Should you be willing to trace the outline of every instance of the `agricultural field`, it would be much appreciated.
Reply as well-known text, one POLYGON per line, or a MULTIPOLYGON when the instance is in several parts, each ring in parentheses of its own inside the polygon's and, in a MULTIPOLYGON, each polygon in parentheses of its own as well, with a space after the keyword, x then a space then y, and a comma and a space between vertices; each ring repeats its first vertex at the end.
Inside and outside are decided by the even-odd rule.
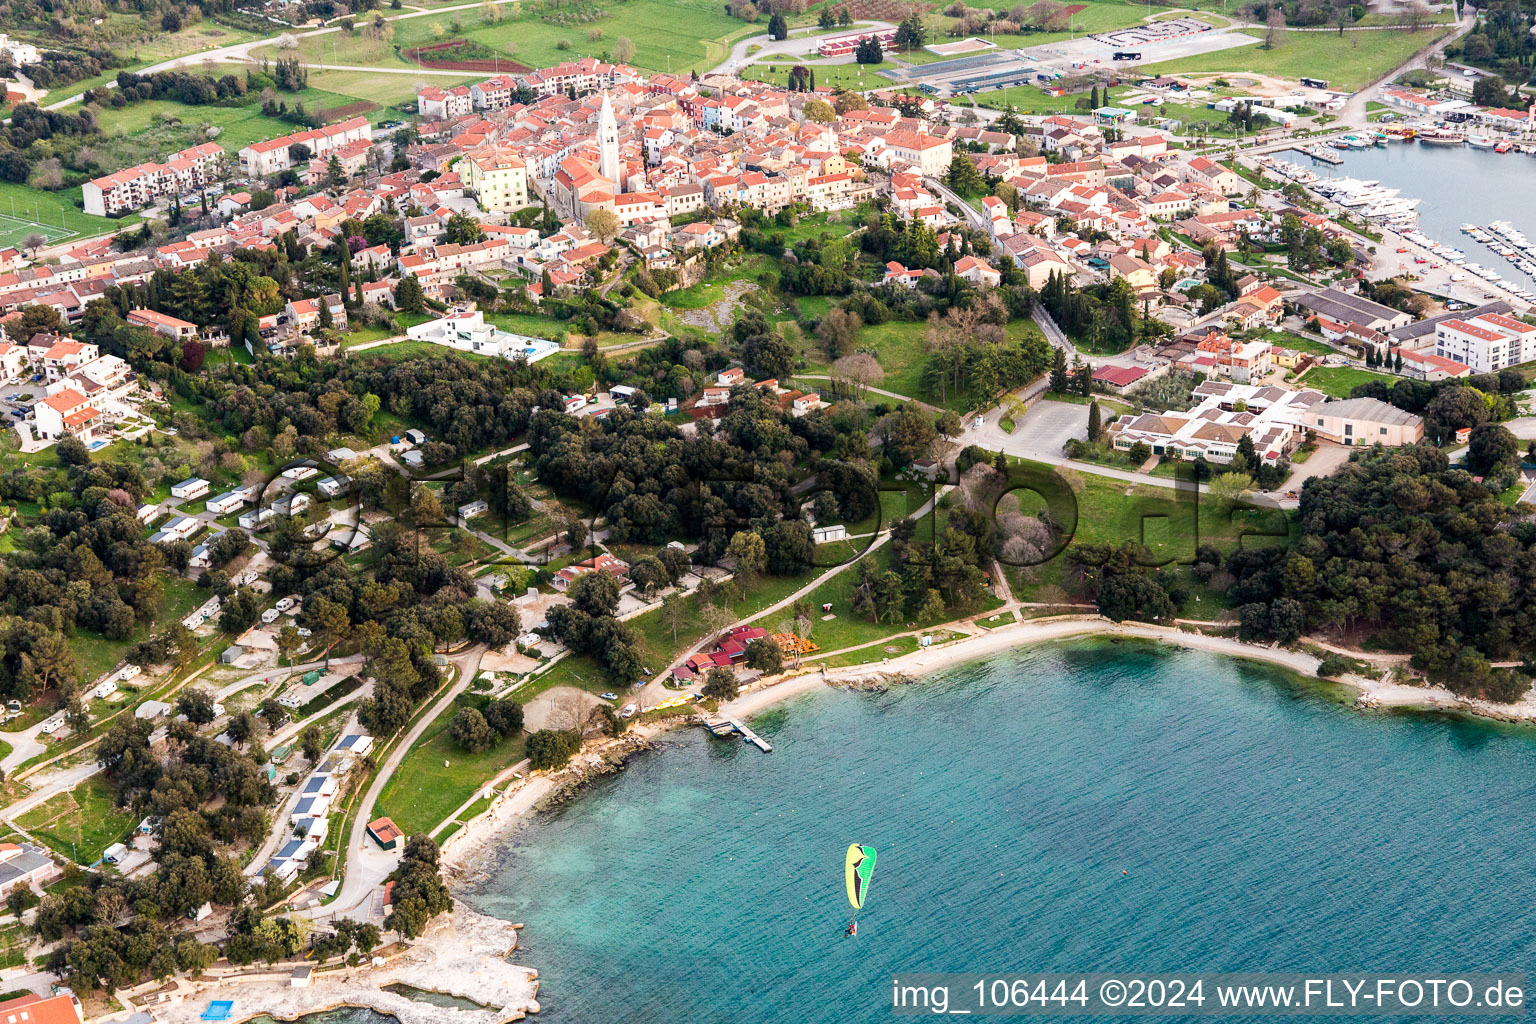
MULTIPOLYGON (((1415 53, 1439 39, 1446 31, 1445 26, 1431 26, 1414 33, 1405 30, 1361 30, 1342 33, 1283 31, 1276 46, 1267 50, 1255 45, 1147 64, 1155 74, 1244 73, 1263 74, 1293 80, 1306 75, 1325 76, 1334 89, 1356 91, 1408 60, 1415 53)), ((1266 29, 1243 29, 1248 34, 1262 39, 1266 29)))
MULTIPOLYGON (((765 32, 767 22, 751 25, 725 14, 721 6, 706 0, 622 0, 614 4, 563 7, 545 17, 527 7, 499 6, 490 17, 478 10, 445 12, 441 18, 431 15, 400 18, 393 22, 393 40, 373 39, 362 29, 355 35, 336 33, 300 39, 296 55, 309 62, 408 68, 414 66, 395 50, 463 38, 480 44, 528 68, 546 66, 585 56, 611 55, 619 38, 633 42, 636 55, 628 62, 642 69, 680 73, 706 70, 726 59, 732 40, 765 32), (678 33, 678 25, 688 25, 687 34, 678 33)), ((275 46, 257 48, 255 56, 282 56, 275 46)))

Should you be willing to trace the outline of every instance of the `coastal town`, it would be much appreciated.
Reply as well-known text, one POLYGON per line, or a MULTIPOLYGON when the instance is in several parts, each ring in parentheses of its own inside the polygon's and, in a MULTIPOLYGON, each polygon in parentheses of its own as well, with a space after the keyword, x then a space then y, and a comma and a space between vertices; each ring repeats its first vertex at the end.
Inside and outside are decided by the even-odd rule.
POLYGON ((247 1021, 359 1006, 405 1021, 514 1021, 568 995, 542 986, 536 941, 463 899, 515 827, 679 729, 774 772, 776 734, 751 716, 827 686, 878 689, 1021 647, 1090 634, 1266 662, 1334 686, 1351 713, 1416 706, 1524 723, 1536 720, 1536 411, 1536 226, 1491 192, 1439 213, 1430 193, 1356 167, 1519 169, 1536 150, 1529 15, 1448 4, 1364 4, 1360 13, 1035 2, 1008 11, 900 3, 690 6, 683 0, 630 0, 617 12, 566 4, 415 6, 263 3, 221 12, 168 4, 115 46, 68 45, 53 27, 0 36, 9 120, 0 131, 0 695, 0 1010, 10 1023, 247 1021), (655 40, 694 18, 698 51, 655 40))

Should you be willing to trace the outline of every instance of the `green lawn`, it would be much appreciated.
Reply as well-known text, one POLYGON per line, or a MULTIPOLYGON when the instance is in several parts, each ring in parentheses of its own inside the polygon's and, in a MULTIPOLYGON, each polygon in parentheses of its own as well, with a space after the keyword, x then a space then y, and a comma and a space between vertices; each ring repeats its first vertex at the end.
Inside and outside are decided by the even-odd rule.
POLYGON ((106 848, 122 839, 137 819, 132 810, 114 806, 111 786, 102 775, 94 775, 82 782, 72 791, 56 795, 21 816, 16 822, 61 855, 84 865, 96 863, 106 848))
POLYGON ((499 743, 483 753, 473 755, 459 747, 448 733, 449 723, 459 708, 484 703, 467 695, 461 695, 452 707, 445 709, 424 732, 386 784, 375 809, 376 814, 390 817, 407 834, 429 832, 472 796, 478 788, 500 771, 523 758, 523 739, 519 736, 499 743))
MULTIPOLYGON (((1258 73, 1289 79, 1311 76, 1326 78, 1332 88, 1354 91, 1392 70, 1445 33, 1446 26, 1432 26, 1413 34, 1405 30, 1370 30, 1344 33, 1283 31, 1275 48, 1266 50, 1256 46, 1246 46, 1200 55, 1147 64, 1155 74, 1198 73, 1258 73)), ((1262 39, 1265 28, 1244 29, 1248 34, 1262 39)))
MULTIPOLYGON (((872 386, 958 411, 966 411, 975 405, 974 395, 950 393, 943 401, 937 393, 923 386, 923 370, 928 358, 926 347, 926 322, 890 321, 880 325, 867 325, 861 329, 857 348, 874 353, 885 374, 882 380, 869 382, 872 386)), ((1039 333, 1032 320, 1018 319, 1008 323, 1007 330, 1010 339, 1019 340, 1039 333)), ((822 361, 819 351, 806 368, 806 373, 825 374, 830 372, 829 364, 822 361)))
MULTIPOLYGON (((1051 506, 1070 540, 1056 556, 1023 572, 1013 566, 1007 570, 1018 598, 1033 601, 1045 586, 1069 587, 1068 555, 1073 545, 1135 542, 1145 544, 1156 561, 1169 563, 1157 571, 1181 574, 1193 598, 1185 612, 1214 613, 1226 605, 1222 596, 1196 580, 1184 566, 1192 561, 1197 545, 1209 543, 1229 552, 1241 539, 1242 547, 1256 549, 1288 543, 1297 525, 1283 513, 1273 510, 1223 512, 1213 502, 1162 486, 1129 484, 1080 470, 1073 470, 1081 479, 1081 490, 1073 496, 1046 465, 1010 458, 1015 474, 1051 497, 1051 506)), ((1020 510, 1026 515, 1038 514, 1047 502, 1021 488, 1020 510)))
POLYGON ((1277 346, 1296 351, 1319 355, 1335 355, 1340 354, 1339 350, 1322 342, 1287 331, 1272 331, 1264 331, 1257 335, 1277 346))
MULTIPOLYGON (((931 619, 915 619, 904 614, 877 624, 853 610, 853 596, 857 588, 858 568, 854 567, 845 570, 813 592, 809 599, 816 609, 830 602, 835 619, 814 621, 811 638, 824 651, 832 651, 871 641, 916 628, 924 628, 994 609, 1003 603, 989 592, 970 604, 947 609, 931 619)), ((886 546, 870 556, 883 569, 889 567, 889 550, 886 546)), ((925 528, 919 527, 918 540, 929 540, 925 528)), ((926 516, 921 523, 933 521, 926 516)), ((808 660, 817 660, 813 653, 808 660)))
POLYGON ((702 309, 724 299, 726 286, 733 281, 749 281, 757 276, 767 265, 766 258, 754 256, 735 264, 719 267, 697 283, 688 287, 674 290, 661 295, 661 303, 669 309, 680 310, 702 309))
POLYGON ((357 100, 368 100, 388 107, 409 101, 414 103, 417 85, 426 82, 444 88, 485 80, 486 75, 468 74, 460 78, 435 73, 429 78, 397 73, 311 70, 308 81, 310 89, 320 90, 357 100))
POLYGON ((1298 386, 1317 389, 1334 398, 1347 398, 1354 387, 1373 381, 1382 381, 1390 387, 1398 378, 1353 367, 1314 367, 1304 374, 1297 382, 1298 386))

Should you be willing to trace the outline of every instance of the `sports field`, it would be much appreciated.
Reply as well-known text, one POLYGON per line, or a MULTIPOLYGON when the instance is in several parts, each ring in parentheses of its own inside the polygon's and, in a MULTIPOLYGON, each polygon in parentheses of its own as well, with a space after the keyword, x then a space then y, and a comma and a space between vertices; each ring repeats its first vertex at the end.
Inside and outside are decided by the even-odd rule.
POLYGON ((120 220, 86 215, 72 202, 81 194, 78 188, 52 193, 31 188, 25 185, 0 182, 0 246, 19 246, 31 233, 43 234, 52 242, 64 241, 77 235, 93 235, 114 231, 123 225, 135 223, 140 219, 135 215, 120 220))

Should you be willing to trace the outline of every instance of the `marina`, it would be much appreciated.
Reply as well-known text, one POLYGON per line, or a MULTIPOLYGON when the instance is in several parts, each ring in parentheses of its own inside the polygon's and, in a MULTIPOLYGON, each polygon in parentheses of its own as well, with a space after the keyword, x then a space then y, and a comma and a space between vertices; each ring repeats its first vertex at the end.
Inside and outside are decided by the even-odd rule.
POLYGON ((1396 232, 1400 238, 1426 251, 1413 259, 1413 269, 1446 272, 1446 281, 1474 290, 1463 298, 1482 299, 1477 285, 1491 286, 1525 302, 1536 302, 1536 245, 1516 225, 1521 214, 1536 214, 1526 199, 1529 170, 1522 162, 1499 159, 1496 141, 1488 148, 1469 146, 1461 134, 1418 131, 1414 136, 1428 146, 1376 146, 1345 151, 1328 149, 1329 160, 1316 164, 1316 145, 1262 157, 1260 163, 1268 173, 1299 184, 1321 198, 1356 216, 1396 232), (1487 223, 1482 199, 1491 191, 1506 197, 1504 218, 1487 223), (1435 141, 1436 134, 1454 134, 1455 147, 1435 141), (1428 181, 1438 186, 1414 195, 1428 181), (1347 164, 1348 174, 1333 169, 1347 164), (1458 232, 1466 240, 1452 244, 1458 232))

